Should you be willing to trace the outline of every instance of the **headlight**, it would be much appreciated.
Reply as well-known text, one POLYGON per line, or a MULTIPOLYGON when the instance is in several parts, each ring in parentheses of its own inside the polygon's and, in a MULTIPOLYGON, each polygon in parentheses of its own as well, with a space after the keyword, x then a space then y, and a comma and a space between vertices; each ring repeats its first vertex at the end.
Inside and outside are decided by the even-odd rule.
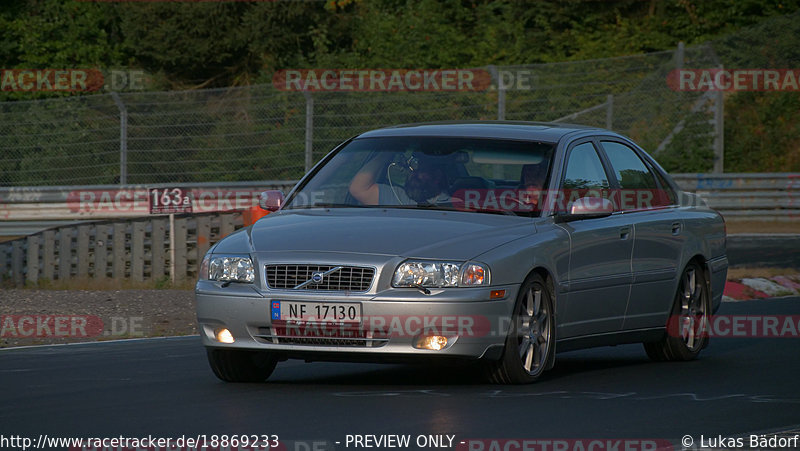
POLYGON ((254 280, 254 270, 252 262, 249 256, 243 255, 206 255, 203 260, 200 271, 200 278, 204 280, 210 280, 224 282, 233 282, 252 283, 254 280))
POLYGON ((423 261, 406 261, 397 268, 393 277, 392 286, 397 287, 420 287, 432 288, 489 285, 489 269, 483 265, 474 263, 423 261))

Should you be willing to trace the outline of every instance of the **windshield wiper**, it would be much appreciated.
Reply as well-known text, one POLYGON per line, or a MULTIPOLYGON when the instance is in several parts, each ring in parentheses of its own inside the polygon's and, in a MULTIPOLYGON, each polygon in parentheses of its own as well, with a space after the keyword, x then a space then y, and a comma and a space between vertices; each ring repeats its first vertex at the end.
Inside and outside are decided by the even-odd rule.
POLYGON ((300 209, 323 208, 370 208, 375 206, 365 205, 361 205, 342 203, 318 203, 309 205, 288 206, 284 209, 288 210, 291 209, 300 209))
POLYGON ((518 214, 511 210, 496 209, 480 208, 470 207, 472 208, 466 208, 458 209, 461 211, 474 212, 492 214, 509 215, 514 216, 518 216, 518 214))
POLYGON ((515 212, 508 210, 477 208, 473 208, 455 207, 450 205, 446 205, 431 203, 420 203, 416 205, 379 205, 379 207, 388 208, 413 209, 423 209, 447 211, 470 212, 474 212, 492 214, 507 215, 518 216, 515 212))
POLYGON ((396 205, 379 205, 379 207, 386 208, 413 209, 429 209, 433 210, 456 211, 466 211, 449 205, 442 205, 430 203, 418 203, 420 204, 396 205))

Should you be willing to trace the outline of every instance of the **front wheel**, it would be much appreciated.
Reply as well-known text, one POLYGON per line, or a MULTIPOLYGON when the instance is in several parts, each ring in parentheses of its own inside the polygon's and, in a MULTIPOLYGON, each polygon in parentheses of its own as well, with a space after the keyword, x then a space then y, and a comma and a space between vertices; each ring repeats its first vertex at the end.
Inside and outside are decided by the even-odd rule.
POLYGON ((255 351, 228 349, 213 349, 209 348, 207 351, 208 360, 214 374, 220 379, 227 382, 264 382, 272 373, 277 363, 277 359, 270 354, 262 351, 255 351))
POLYGON ((519 384, 535 382, 545 370, 552 366, 554 355, 555 328, 553 298, 544 279, 539 274, 534 274, 523 283, 516 301, 510 329, 506 339, 503 355, 499 361, 490 363, 488 368, 489 378, 493 383, 508 384, 519 384))
POLYGON ((707 332, 710 310, 710 298, 704 272, 701 266, 694 262, 688 264, 682 275, 671 313, 667 323, 666 332, 660 341, 643 344, 650 359, 657 361, 686 361, 695 359, 703 348, 707 346, 709 338, 707 332))

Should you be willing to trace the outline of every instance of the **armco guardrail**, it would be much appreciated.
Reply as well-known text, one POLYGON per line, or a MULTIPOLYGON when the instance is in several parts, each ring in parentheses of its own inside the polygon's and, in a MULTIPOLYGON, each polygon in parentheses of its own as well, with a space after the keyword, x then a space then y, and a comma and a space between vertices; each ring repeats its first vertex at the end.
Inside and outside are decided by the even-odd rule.
MULTIPOLYGON (((26 187, 0 187, 0 236, 18 236, 47 227, 51 221, 77 221, 148 216, 148 189, 180 186, 191 191, 193 198, 193 212, 200 213, 245 210, 256 204, 258 194, 265 189, 281 189, 287 192, 294 186, 295 181, 266 181, 262 182, 244 182, 130 186, 107 185, 100 186, 26 187)), ((785 221, 800 220, 800 173, 718 174, 672 174, 681 189, 699 194, 710 206, 719 210, 728 219, 751 219, 785 221)))
POLYGON ((12 237, 28 235, 45 229, 83 221, 122 218, 133 218, 150 216, 148 193, 150 188, 171 188, 177 186, 191 191, 193 201, 193 212, 200 213, 242 211, 256 205, 260 192, 269 189, 280 189, 287 193, 297 182, 291 181, 266 181, 258 182, 201 183, 189 184, 157 184, 142 186, 101 185, 95 186, 13 187, 0 187, 0 236, 12 237))
POLYGON ((130 185, 126 186, 114 185, 37 187, 0 187, 0 220, 17 221, 72 220, 86 220, 136 217, 149 215, 149 205, 148 190, 152 188, 172 188, 177 186, 189 190, 193 198, 193 212, 204 213, 243 210, 257 204, 258 195, 261 191, 269 189, 281 189, 287 192, 297 183, 293 181, 264 181, 262 182, 235 182, 180 184, 130 185))
MULTIPOLYGON (((158 280, 168 276, 177 281, 196 277, 199 262, 209 246, 227 234, 244 225, 241 212, 255 205, 258 193, 266 189, 290 189, 295 182, 278 182, 182 185, 192 191, 194 214, 176 216, 174 232, 170 230, 167 216, 149 216, 148 188, 162 188, 167 186, 128 187, 108 186, 24 188, 0 188, 0 234, 4 227, 15 226, 19 232, 19 224, 42 225, 50 221, 76 221, 76 224, 60 225, 23 238, 0 244, 0 280, 11 280, 15 286, 45 280, 63 280, 71 278, 98 278, 131 279, 135 281, 158 280), (170 235, 174 233, 174 258, 170 257, 170 235)), ((800 221, 800 173, 773 173, 769 174, 677 174, 672 176, 684 191, 697 193, 729 219, 747 219, 800 221)))
POLYGON ((727 220, 745 220, 800 221, 800 173, 756 173, 700 174, 672 174, 673 178, 684 191, 693 192, 704 198, 711 207, 720 211, 727 220))
POLYGON ((0 243, 0 282, 6 281, 16 286, 54 280, 111 278, 115 280, 156 281, 169 279, 178 282, 197 277, 198 267, 202 258, 210 246, 226 235, 243 226, 242 214, 237 212, 184 215, 175 215, 174 230, 170 229, 170 222, 166 216, 122 220, 89 222, 50 229, 5 243, 0 243))

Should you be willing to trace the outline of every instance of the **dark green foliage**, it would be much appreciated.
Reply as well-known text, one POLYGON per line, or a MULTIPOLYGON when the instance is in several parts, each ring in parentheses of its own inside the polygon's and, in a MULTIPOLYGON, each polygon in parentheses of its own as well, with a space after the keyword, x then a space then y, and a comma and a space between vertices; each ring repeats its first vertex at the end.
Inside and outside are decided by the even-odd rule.
MULTIPOLYGON (((176 93, 156 98, 137 92, 121 94, 129 110, 129 183, 224 180, 295 179, 302 175, 304 111, 302 95, 266 89, 226 90, 230 87, 270 84, 274 71, 289 68, 461 68, 587 60, 675 49, 679 41, 687 43, 686 67, 708 67, 711 56, 687 48, 708 41, 725 67, 800 68, 800 0, 541 0, 537 1, 443 0, 386 0, 218 2, 89 2, 70 0, 3 0, 0 9, 0 68, 59 68, 139 69, 149 73, 147 91, 219 88, 206 94, 176 93), (219 161, 231 162, 221 173, 219 161)), ((664 89, 664 76, 673 66, 672 55, 667 52, 629 61, 630 70, 621 72, 618 60, 605 60, 556 68, 540 66, 538 84, 560 88, 509 93, 506 106, 507 119, 552 120, 604 102, 606 94, 615 94, 614 125, 652 152, 675 127, 676 117, 685 118, 685 127, 657 157, 669 171, 678 172, 709 171, 713 164, 707 112, 690 113, 687 101, 664 89), (592 82, 609 83, 609 91, 599 95, 592 82)), ((119 112, 109 97, 63 93, 0 92, 0 101, 70 96, 76 109, 65 115, 64 104, 36 105, 25 102, 0 102, 0 181, 1 185, 114 183, 118 172, 119 112), (42 137, 44 145, 32 144, 31 137, 42 137)), ((360 131, 396 123, 448 119, 494 119, 497 114, 496 93, 399 93, 315 94, 314 159, 318 160, 330 147, 360 131)), ((800 171, 800 102, 797 93, 726 93, 726 171, 800 171)), ((605 126, 604 109, 582 116, 582 123, 605 126)))

